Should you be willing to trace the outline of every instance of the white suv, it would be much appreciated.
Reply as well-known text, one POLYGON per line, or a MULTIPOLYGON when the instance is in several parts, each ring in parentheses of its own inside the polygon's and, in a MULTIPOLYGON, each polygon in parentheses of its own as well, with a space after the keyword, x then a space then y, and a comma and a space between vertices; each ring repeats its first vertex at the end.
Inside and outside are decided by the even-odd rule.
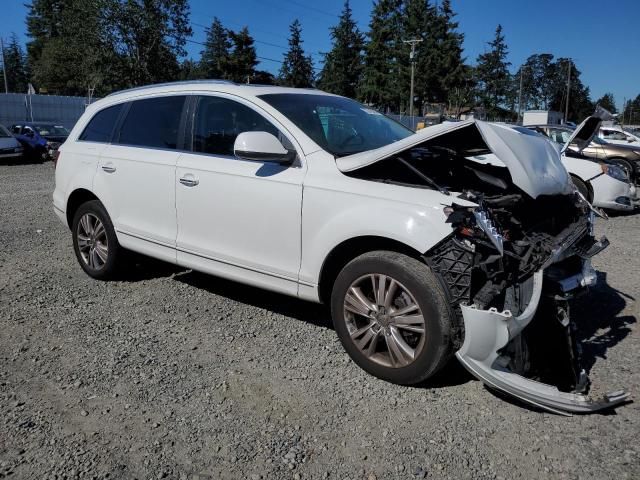
POLYGON ((238 85, 217 80, 148 86, 117 93, 90 105, 61 148, 56 170, 55 212, 71 228, 76 256, 85 273, 97 279, 113 278, 123 261, 124 248, 189 268, 329 305, 337 334, 352 359, 369 373, 397 384, 415 384, 435 374, 453 354, 476 376, 492 387, 553 410, 588 411, 622 402, 627 394, 616 394, 594 403, 585 396, 588 383, 571 346, 567 299, 596 279, 588 259, 607 245, 593 238, 590 207, 574 190, 556 149, 545 139, 512 130, 506 126, 473 121, 434 126, 415 133, 383 115, 352 100, 314 90, 238 85), (546 372, 570 372, 560 389, 531 380, 544 380, 546 372), (565 353, 566 357, 553 363, 540 345, 565 353), (498 157, 502 167, 482 162, 483 154, 498 157))

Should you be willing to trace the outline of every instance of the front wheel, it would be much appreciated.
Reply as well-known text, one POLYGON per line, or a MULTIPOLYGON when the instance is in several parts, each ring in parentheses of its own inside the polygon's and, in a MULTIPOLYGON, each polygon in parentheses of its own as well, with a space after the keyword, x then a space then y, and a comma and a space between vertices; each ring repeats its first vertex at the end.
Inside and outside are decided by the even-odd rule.
POLYGON ((346 351, 357 364, 370 374, 393 383, 409 385, 423 381, 438 371, 452 355, 450 313, 442 287, 427 265, 415 259, 399 253, 387 251, 376 251, 361 255, 345 266, 336 279, 332 292, 331 307, 335 329, 346 351))

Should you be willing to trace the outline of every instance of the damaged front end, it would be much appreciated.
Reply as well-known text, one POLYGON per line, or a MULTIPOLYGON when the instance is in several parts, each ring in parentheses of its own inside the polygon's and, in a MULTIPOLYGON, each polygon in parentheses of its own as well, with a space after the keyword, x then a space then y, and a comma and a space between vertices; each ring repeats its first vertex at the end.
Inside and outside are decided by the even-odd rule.
POLYGON ((460 317, 464 340, 456 355, 462 364, 475 376, 488 386, 512 395, 526 402, 557 413, 587 413, 610 407, 625 401, 629 396, 623 391, 612 392, 597 400, 588 399, 589 379, 581 366, 580 349, 575 337, 576 325, 570 315, 569 300, 596 283, 596 274, 589 259, 607 247, 608 241, 604 238, 597 240, 592 236, 593 214, 588 212, 588 205, 577 195, 532 199, 510 195, 475 200, 479 203, 478 207, 459 206, 454 203, 446 211, 454 233, 426 255, 427 261, 443 280, 451 294, 452 312, 460 317))
POLYGON ((617 405, 629 399, 625 391, 615 391, 595 400, 588 398, 589 380, 581 364, 581 349, 575 338, 576 323, 570 314, 570 300, 595 284, 597 278, 590 259, 609 245, 605 237, 596 241, 593 230, 594 209, 574 188, 556 150, 545 139, 515 131, 505 126, 480 122, 434 127, 371 153, 338 158, 338 167, 346 174, 362 179, 404 186, 436 190, 442 193, 442 212, 452 229, 449 235, 424 254, 424 259, 438 275, 448 296, 455 326, 452 334, 459 361, 475 376, 489 386, 544 409, 559 413, 588 413, 617 405))

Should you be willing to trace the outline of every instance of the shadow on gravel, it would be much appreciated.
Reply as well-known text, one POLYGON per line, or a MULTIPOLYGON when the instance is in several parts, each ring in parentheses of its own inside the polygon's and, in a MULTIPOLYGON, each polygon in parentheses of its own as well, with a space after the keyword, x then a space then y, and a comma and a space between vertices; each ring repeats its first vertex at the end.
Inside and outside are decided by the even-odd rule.
POLYGON ((164 278, 187 271, 185 268, 166 262, 148 257, 139 256, 135 254, 131 254, 132 256, 127 267, 120 280, 124 282, 136 282, 159 278, 164 278))
POLYGON ((578 329, 578 337, 582 344, 583 350, 583 365, 588 374, 598 358, 606 359, 608 350, 624 340, 631 332, 630 326, 638 321, 633 315, 617 316, 623 311, 627 304, 627 300, 635 301, 635 298, 608 285, 605 272, 597 272, 599 282, 587 294, 574 300, 572 307, 572 317, 577 319, 578 329))
POLYGON ((625 211, 607 210, 606 213, 609 217, 613 218, 620 217, 625 217, 634 215, 640 213, 640 208, 636 208, 633 210, 629 211, 625 211))
POLYGON ((329 312, 324 306, 254 287, 249 286, 228 280, 192 271, 175 274, 174 279, 200 289, 246 304, 303 321, 324 328, 333 329, 332 323, 329 312))
POLYGON ((24 157, 19 159, 4 159, 0 160, 0 166, 14 166, 35 165, 40 165, 46 163, 40 159, 36 158, 30 158, 24 157))

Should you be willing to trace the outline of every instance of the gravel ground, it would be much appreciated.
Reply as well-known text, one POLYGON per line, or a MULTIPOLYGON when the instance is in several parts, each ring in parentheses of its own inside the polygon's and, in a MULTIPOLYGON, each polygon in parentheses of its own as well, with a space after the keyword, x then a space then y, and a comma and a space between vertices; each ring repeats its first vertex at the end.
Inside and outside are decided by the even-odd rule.
MULTIPOLYGON (((69 232, 52 213, 53 169, 47 165, 0 165, 0 478, 66 478, 293 479, 532 478, 603 479, 640 477, 640 403, 631 403, 610 414, 564 417, 535 411, 493 395, 454 363, 429 384, 416 388, 394 386, 367 375, 350 361, 337 340, 326 311, 322 307, 151 261, 139 266, 126 281, 106 283, 90 280, 76 264, 69 232)), ((598 230, 608 236, 612 245, 593 262, 600 273, 600 286, 576 302, 593 382, 609 389, 623 386, 636 393, 640 391, 638 316, 640 253, 640 215, 622 215, 598 224, 598 230)))

